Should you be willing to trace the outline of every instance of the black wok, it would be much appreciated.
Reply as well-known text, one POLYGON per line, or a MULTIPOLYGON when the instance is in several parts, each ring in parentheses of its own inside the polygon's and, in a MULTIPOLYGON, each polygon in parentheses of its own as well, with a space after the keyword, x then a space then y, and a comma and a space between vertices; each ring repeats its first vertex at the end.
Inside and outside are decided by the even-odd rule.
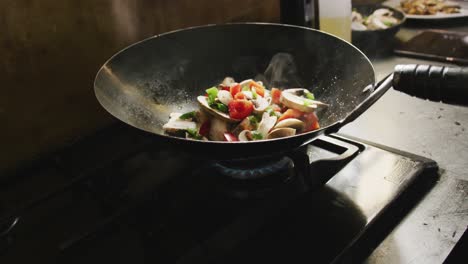
POLYGON ((375 79, 373 66, 365 55, 351 44, 326 33, 302 27, 274 24, 247 23, 239 24, 213 25, 186 29, 158 35, 135 44, 119 52, 104 64, 97 74, 94 85, 97 99, 108 112, 125 123, 152 134, 156 138, 182 150, 216 159, 244 158, 274 154, 291 151, 309 142, 321 134, 334 132, 358 116, 383 94, 390 86, 388 82, 380 88, 373 89, 375 79), (254 78, 264 81, 269 89, 273 86, 281 88, 304 87, 312 91, 318 100, 328 103, 330 107, 318 112, 321 128, 315 131, 286 138, 247 142, 210 142, 191 140, 165 135, 161 127, 168 119, 171 112, 184 112, 199 108, 195 98, 204 93, 205 89, 221 82, 227 75, 239 80, 254 78))

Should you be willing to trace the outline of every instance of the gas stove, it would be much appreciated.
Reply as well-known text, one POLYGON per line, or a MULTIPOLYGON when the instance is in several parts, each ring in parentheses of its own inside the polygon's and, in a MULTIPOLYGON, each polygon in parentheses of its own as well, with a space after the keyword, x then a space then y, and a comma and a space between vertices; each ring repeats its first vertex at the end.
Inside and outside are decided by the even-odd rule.
POLYGON ((437 179, 437 164, 432 160, 340 134, 319 137, 302 149, 280 158, 248 163, 207 161, 178 152, 149 136, 123 124, 114 124, 89 137, 78 140, 62 150, 39 159, 4 179, 1 185, 0 199, 0 262, 5 263, 104 263, 266 263, 270 262, 299 263, 354 263, 364 260, 437 179))

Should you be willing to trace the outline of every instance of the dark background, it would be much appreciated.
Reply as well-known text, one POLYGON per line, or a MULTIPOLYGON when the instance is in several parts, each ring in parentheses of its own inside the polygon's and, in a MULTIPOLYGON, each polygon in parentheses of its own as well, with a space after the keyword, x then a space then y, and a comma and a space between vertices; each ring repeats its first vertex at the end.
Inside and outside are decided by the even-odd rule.
POLYGON ((279 22, 279 0, 137 0, 133 1, 121 0, 66 0, 62 1, 50 0, 1 0, 0 5, 0 79, 1 86, 0 105, 0 177, 27 162, 54 150, 115 121, 110 115, 101 108, 94 96, 93 81, 98 70, 107 59, 121 49, 132 43, 160 33, 191 26, 215 23, 249 21, 279 22))

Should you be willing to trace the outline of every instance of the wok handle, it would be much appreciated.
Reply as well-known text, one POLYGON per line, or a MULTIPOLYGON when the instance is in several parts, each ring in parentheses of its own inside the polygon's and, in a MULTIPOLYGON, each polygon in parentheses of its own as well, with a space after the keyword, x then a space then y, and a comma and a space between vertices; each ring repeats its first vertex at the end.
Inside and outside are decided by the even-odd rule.
POLYGON ((393 83, 394 89, 419 98, 440 102, 463 105, 468 105, 468 67, 452 67, 429 65, 407 64, 409 65, 397 65, 394 70, 393 83))

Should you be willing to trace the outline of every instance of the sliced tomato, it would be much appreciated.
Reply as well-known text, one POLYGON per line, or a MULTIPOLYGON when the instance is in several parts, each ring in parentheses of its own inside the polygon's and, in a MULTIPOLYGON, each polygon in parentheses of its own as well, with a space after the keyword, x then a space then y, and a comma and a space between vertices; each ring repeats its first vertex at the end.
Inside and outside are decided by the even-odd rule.
POLYGON ((235 95, 237 94, 241 91, 241 87, 240 84, 237 84, 231 87, 230 88, 230 92, 233 97, 237 96, 235 95))
POLYGON ((240 92, 238 93, 233 97, 236 99, 246 99, 246 97, 244 93, 240 92))
POLYGON ((278 121, 279 121, 290 118, 295 118, 299 119, 304 113, 298 110, 294 109, 288 109, 279 117, 278 121))
POLYGON ((280 103, 281 91, 280 89, 276 88, 272 88, 271 92, 272 102, 276 104, 279 104, 280 103))
POLYGON ((235 99, 230 102, 228 106, 229 112, 230 117, 234 119, 243 119, 251 114, 253 110, 253 103, 247 100, 241 99, 235 99))
POLYGON ((239 141, 237 137, 233 134, 229 132, 225 132, 224 135, 224 139, 229 142, 234 142, 239 141))
POLYGON ((228 86, 226 86, 220 85, 222 91, 223 90, 230 91, 230 87, 228 86))
POLYGON ((305 123, 305 127, 304 132, 312 131, 320 128, 319 121, 318 123, 318 118, 314 112, 310 113, 305 113, 303 117, 304 123, 305 123))
POLYGON ((211 125, 209 121, 205 121, 200 127, 199 132, 199 134, 203 136, 208 137, 211 125))

